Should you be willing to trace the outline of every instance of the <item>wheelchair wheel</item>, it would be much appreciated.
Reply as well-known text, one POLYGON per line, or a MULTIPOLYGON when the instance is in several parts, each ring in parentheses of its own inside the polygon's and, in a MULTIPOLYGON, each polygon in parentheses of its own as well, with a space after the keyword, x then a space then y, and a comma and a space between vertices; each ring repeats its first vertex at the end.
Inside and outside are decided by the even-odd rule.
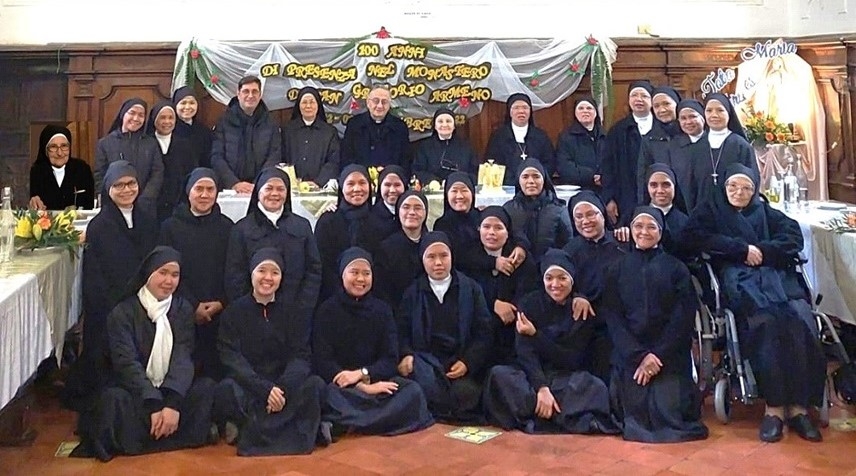
POLYGON ((818 409, 818 419, 821 427, 826 428, 829 426, 830 416, 830 393, 829 386, 828 382, 825 382, 823 395, 821 405, 818 409))
POLYGON ((730 385, 727 377, 721 377, 716 383, 714 393, 714 406, 716 415, 720 422, 724 424, 728 424, 730 420, 731 410, 731 402, 730 385))

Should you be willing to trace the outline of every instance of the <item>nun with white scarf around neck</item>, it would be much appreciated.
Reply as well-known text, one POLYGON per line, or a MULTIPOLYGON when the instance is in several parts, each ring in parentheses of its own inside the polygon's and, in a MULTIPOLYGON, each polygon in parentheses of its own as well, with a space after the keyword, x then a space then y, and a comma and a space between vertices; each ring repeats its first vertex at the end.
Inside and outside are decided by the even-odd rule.
POLYGON ((186 180, 184 201, 176 207, 172 216, 162 223, 159 243, 176 248, 182 255, 182 277, 177 293, 190 302, 195 310, 196 326, 196 344, 193 357, 199 373, 217 380, 223 375, 216 347, 217 332, 219 325, 219 316, 227 302, 224 279, 226 255, 229 237, 234 224, 229 218, 222 214, 216 202, 217 190, 216 174, 212 169, 199 167, 193 170, 186 180))
POLYGON ((623 423, 623 436, 625 440, 649 443, 670 443, 706 439, 709 431, 701 420, 701 399, 693 379, 690 355, 694 318, 698 305, 688 269, 683 263, 663 250, 658 243, 664 227, 662 212, 653 206, 636 207, 631 223, 634 245, 631 251, 609 268, 605 282, 604 305, 600 307, 598 317, 606 320, 613 343, 611 392, 614 400, 614 409, 623 423))
POLYGON ((396 310, 404 292, 417 276, 423 274, 423 267, 419 250, 420 244, 428 232, 426 224, 429 210, 429 203, 427 197, 420 191, 410 189, 400 195, 396 204, 396 215, 399 220, 399 228, 395 233, 382 241, 379 247, 378 256, 376 295, 387 302, 392 308, 396 310))
POLYGON ((669 142, 667 165, 671 167, 675 174, 685 200, 687 213, 695 207, 695 188, 692 182, 692 159, 691 154, 695 144, 703 138, 706 131, 706 126, 704 112, 704 106, 697 99, 684 99, 678 103, 677 110, 679 124, 682 132, 669 142))
POLYGON ((340 142, 337 130, 327 122, 327 118, 321 96, 316 88, 308 86, 299 90, 292 112, 291 119, 281 128, 282 144, 282 162, 293 165, 297 177, 302 181, 308 181, 322 187, 330 180, 335 179, 340 167, 340 142))
POLYGON ((456 130, 455 117, 451 110, 444 108, 439 108, 434 114, 432 122, 433 126, 431 136, 420 141, 416 146, 413 163, 411 169, 423 185, 427 185, 432 181, 442 182, 451 174, 457 172, 468 174, 473 181, 477 176, 479 162, 469 142, 459 137, 456 130))
POLYGON ((754 150, 746 139, 745 133, 730 99, 721 93, 713 93, 705 98, 705 119, 709 128, 705 136, 691 147, 690 160, 692 167, 693 186, 695 194, 694 205, 698 206, 705 201, 710 200, 718 193, 719 185, 723 183, 727 168, 732 164, 740 164, 758 173, 758 166, 754 150))
POLYGON ((70 206, 85 209, 93 209, 96 192, 91 168, 87 162, 71 156, 72 137, 70 131, 65 127, 48 124, 44 127, 39 137, 39 146, 36 158, 30 169, 29 208, 53 210, 62 210, 70 206))
POLYGON ((798 223, 780 211, 771 207, 759 194, 759 176, 757 172, 739 164, 731 164, 728 169, 713 201, 700 205, 693 213, 685 230, 685 239, 698 246, 697 251, 711 254, 719 275, 726 306, 733 311, 758 384, 758 389, 768 407, 759 432, 762 441, 773 442, 781 439, 786 416, 791 415, 787 425, 805 439, 818 442, 822 437, 807 415, 806 408, 821 405, 825 378, 826 360, 817 337, 817 329, 806 294, 794 269, 796 256, 803 248, 803 236, 798 223))
POLYGON ((346 431, 362 434, 395 435, 421 430, 433 424, 433 419, 428 411, 426 400, 419 385, 398 375, 396 367, 399 360, 397 332, 392 310, 386 303, 373 295, 372 255, 362 248, 352 247, 343 252, 339 261, 339 289, 320 305, 315 314, 313 338, 313 362, 320 376, 327 382, 327 398, 322 420, 331 422, 335 433, 346 431))
MULTIPOLYGON (((156 139, 144 133, 148 106, 141 98, 133 98, 125 101, 120 108, 107 135, 97 141, 95 153, 94 177, 96 189, 101 189, 106 171, 110 163, 121 160, 127 161, 136 168, 139 185, 140 205, 149 209, 154 213, 163 183, 164 169, 160 148, 156 139)), ((103 201, 107 197, 101 197, 103 201)))
POLYGON ((351 164, 343 169, 338 178, 338 201, 336 211, 325 211, 316 223, 314 232, 322 263, 322 283, 319 302, 334 294, 341 285, 341 276, 337 271, 339 258, 342 252, 353 246, 358 246, 373 254, 377 254, 381 239, 377 231, 383 225, 377 217, 371 213, 372 183, 367 170, 363 165, 351 164))
POLYGON ((535 126, 531 99, 524 93, 511 94, 506 103, 506 118, 504 123, 494 130, 490 137, 485 154, 485 161, 494 160, 496 164, 506 166, 504 185, 510 186, 515 185, 517 178, 514 173, 523 162, 532 159, 539 159, 543 164, 550 175, 556 170, 553 144, 545 131, 535 126))
POLYGON ((557 183, 578 185, 584 189, 600 192, 601 186, 601 164, 606 151, 605 132, 596 102, 593 98, 586 96, 576 100, 574 108, 576 120, 559 135, 556 151, 556 165, 559 176, 557 183))
POLYGON ((575 270, 567 254, 561 250, 549 249, 541 261, 541 289, 530 292, 519 301, 519 310, 522 314, 515 325, 518 336, 516 343, 517 357, 515 365, 494 366, 488 376, 485 406, 491 420, 505 429, 517 429, 528 433, 620 434, 620 427, 611 413, 609 391, 605 382, 593 374, 590 349, 596 338, 595 320, 575 320, 570 318, 573 297, 572 292, 575 270))
POLYGON ((681 96, 674 88, 667 86, 657 86, 652 91, 652 108, 654 119, 651 131, 644 135, 640 147, 637 166, 637 191, 639 202, 644 198, 645 190, 645 175, 648 167, 655 163, 669 163, 668 153, 671 141, 680 135, 681 131, 677 116, 677 107, 681 100, 681 96))
POLYGON ((202 446, 216 441, 211 419, 214 382, 207 378, 194 379, 194 367, 191 355, 194 343, 193 306, 175 293, 180 279, 181 256, 175 249, 159 245, 147 255, 128 284, 127 297, 111 311, 107 323, 112 361, 109 386, 101 392, 92 410, 81 414, 78 431, 81 436, 81 445, 74 456, 92 456, 106 462, 116 455, 135 455, 202 446))
POLYGON ((530 159, 520 164, 516 174, 516 195, 503 206, 511 218, 520 245, 526 248, 535 263, 539 262, 540 258, 548 248, 560 248, 565 246, 572 236, 572 227, 564 200, 558 198, 551 180, 545 167, 537 159, 530 159))
POLYGON ((174 132, 176 124, 179 120, 171 101, 160 101, 151 109, 146 126, 146 133, 157 140, 161 154, 164 168, 163 177, 163 182, 157 204, 157 218, 162 222, 171 215, 183 198, 185 181, 187 176, 198 164, 192 152, 190 141, 183 137, 177 136, 174 132))
POLYGON ((175 135, 189 140, 191 145, 192 162, 201 167, 211 168, 211 162, 210 158, 213 138, 213 132, 211 128, 204 125, 197 118, 200 105, 197 92, 191 86, 183 86, 173 92, 172 103, 177 115, 175 130, 175 135))
POLYGON ((601 196, 606 206, 608 221, 618 227, 627 225, 638 200, 637 180, 638 176, 638 159, 643 136, 649 133, 653 125, 654 119, 651 109, 651 95, 654 89, 648 80, 638 80, 630 83, 628 90, 630 113, 611 127, 606 138, 606 152, 602 164, 602 187, 601 196))
POLYGON ((428 408, 438 421, 456 424, 479 424, 484 422, 481 400, 483 379, 490 356, 492 342, 491 317, 481 289, 477 282, 454 269, 450 239, 442 232, 430 232, 422 240, 419 248, 424 272, 406 290, 396 313, 401 361, 397 367, 400 375, 418 382, 428 401, 428 408))
POLYGON ((83 353, 71 370, 63 397, 67 407, 77 410, 86 405, 87 400, 104 385, 109 369, 109 348, 107 336, 107 315, 123 299, 124 287, 145 257, 156 244, 158 228, 154 217, 138 206, 138 188, 133 185, 137 180, 137 173, 134 167, 126 161, 115 161, 108 167, 101 193, 104 198, 101 211, 90 221, 87 230, 82 262, 82 286, 83 308, 86 315, 83 325, 83 353))
POLYGON ((311 373, 311 355, 309 341, 305 339, 310 324, 299 319, 292 301, 283 297, 284 273, 287 265, 278 249, 267 247, 254 252, 245 271, 251 278, 253 289, 230 303, 222 315, 218 343, 221 360, 226 370, 226 378, 220 381, 215 391, 214 418, 220 428, 225 430, 227 444, 236 443, 238 456, 310 454, 317 444, 329 444, 329 423, 324 425, 328 431, 322 435, 321 408, 324 397, 324 381, 311 373))
MULTIPOLYGON (((256 250, 266 247, 279 249, 284 264, 281 292, 284 299, 296 307, 295 317, 307 323, 307 328, 318 299, 321 284, 322 264, 315 238, 309 220, 292 212, 291 203, 291 185, 288 175, 278 168, 269 167, 262 170, 256 177, 246 216, 237 222, 232 229, 227 249, 225 279, 227 299, 234 300, 250 291, 251 285, 247 271, 251 257, 256 250)), ((305 338, 308 346, 309 338, 308 332, 305 338)))

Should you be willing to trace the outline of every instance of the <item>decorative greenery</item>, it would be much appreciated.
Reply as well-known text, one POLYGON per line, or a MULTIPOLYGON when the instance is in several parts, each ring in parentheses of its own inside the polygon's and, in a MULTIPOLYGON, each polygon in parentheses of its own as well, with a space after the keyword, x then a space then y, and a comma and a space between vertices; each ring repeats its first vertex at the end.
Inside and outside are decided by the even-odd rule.
POLYGON ((592 95, 599 103, 604 112, 604 117, 611 117, 614 105, 613 82, 611 74, 611 66, 594 38, 590 36, 587 38, 588 48, 595 48, 591 61, 592 65, 591 76, 591 85, 592 95))
POLYGON ((823 222, 824 227, 829 230, 839 234, 844 233, 851 233, 856 232, 856 212, 846 212, 848 213, 843 213, 841 217, 834 218, 823 222))
POLYGON ((80 242, 81 232, 74 227, 73 222, 76 217, 76 212, 70 209, 62 212, 52 212, 41 210, 20 209, 15 212, 16 220, 15 243, 17 248, 32 250, 37 248, 58 247, 64 247, 73 252, 80 242))
POLYGON ((787 125, 782 123, 778 122, 774 116, 760 112, 755 112, 751 106, 748 111, 747 118, 744 125, 747 136, 750 142, 761 144, 783 144, 788 142, 791 138, 792 134, 787 125))

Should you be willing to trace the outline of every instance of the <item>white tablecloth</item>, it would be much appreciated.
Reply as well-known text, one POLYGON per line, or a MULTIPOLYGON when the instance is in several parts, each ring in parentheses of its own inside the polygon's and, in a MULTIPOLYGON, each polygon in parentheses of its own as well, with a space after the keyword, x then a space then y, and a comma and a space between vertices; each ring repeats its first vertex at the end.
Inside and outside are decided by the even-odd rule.
POLYGON ((15 395, 19 388, 33 375, 41 361, 50 355, 52 349, 51 328, 39 289, 39 280, 35 274, 27 273, 0 278, 0 408, 4 407, 15 395))
MULTIPOLYGON (((291 198, 292 208, 295 213, 308 219, 313 229, 318 218, 330 204, 335 204, 337 200, 336 195, 322 194, 293 194, 291 198)), ((223 214, 236 222, 246 215, 250 196, 220 195, 217 201, 223 214)), ((492 205, 502 205, 514 197, 513 193, 499 192, 495 193, 477 193, 475 207, 484 207, 492 205)), ((443 193, 430 193, 425 195, 429 200, 429 213, 427 224, 429 228, 433 228, 433 222, 443 214, 443 193)), ((562 190, 558 192, 558 196, 567 202, 577 191, 562 190)))
POLYGON ((818 203, 812 202, 808 212, 801 209, 782 210, 789 216, 799 222, 804 239, 803 253, 808 260, 806 267, 807 274, 812 283, 815 292, 824 296, 818 310, 827 314, 836 316, 845 322, 856 325, 856 233, 837 234, 824 228, 822 222, 841 215, 839 211, 817 209, 818 203))

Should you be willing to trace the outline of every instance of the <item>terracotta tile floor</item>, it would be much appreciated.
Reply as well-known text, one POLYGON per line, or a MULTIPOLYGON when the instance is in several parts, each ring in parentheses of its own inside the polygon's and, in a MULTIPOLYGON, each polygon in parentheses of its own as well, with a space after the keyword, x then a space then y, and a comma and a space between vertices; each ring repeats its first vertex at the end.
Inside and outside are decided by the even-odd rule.
MULTIPOLYGON (((842 432, 829 428, 823 430, 825 442, 814 445, 789 434, 778 444, 764 444, 757 439, 757 425, 763 408, 760 404, 750 407, 735 406, 733 420, 728 426, 716 421, 710 404, 705 408, 706 420, 711 432, 709 440, 682 444, 652 445, 626 442, 617 437, 556 436, 550 435, 532 436, 516 432, 506 433, 481 445, 470 444, 443 437, 452 427, 439 424, 423 432, 391 438, 375 437, 346 437, 329 447, 315 451, 312 455, 293 457, 238 458, 233 447, 223 444, 199 449, 138 457, 119 457, 106 464, 91 460, 54 457, 60 441, 76 439, 73 434, 74 414, 61 409, 54 397, 38 394, 33 420, 39 433, 34 445, 26 448, 0 448, 0 474, 29 475, 78 475, 105 474, 127 476, 151 474, 166 475, 221 474, 286 475, 366 475, 389 474, 416 475, 529 475, 604 474, 641 476, 674 474, 691 475, 769 475, 808 474, 856 475, 856 432, 842 432)), ((832 418, 854 415, 854 408, 833 407, 832 418)))

